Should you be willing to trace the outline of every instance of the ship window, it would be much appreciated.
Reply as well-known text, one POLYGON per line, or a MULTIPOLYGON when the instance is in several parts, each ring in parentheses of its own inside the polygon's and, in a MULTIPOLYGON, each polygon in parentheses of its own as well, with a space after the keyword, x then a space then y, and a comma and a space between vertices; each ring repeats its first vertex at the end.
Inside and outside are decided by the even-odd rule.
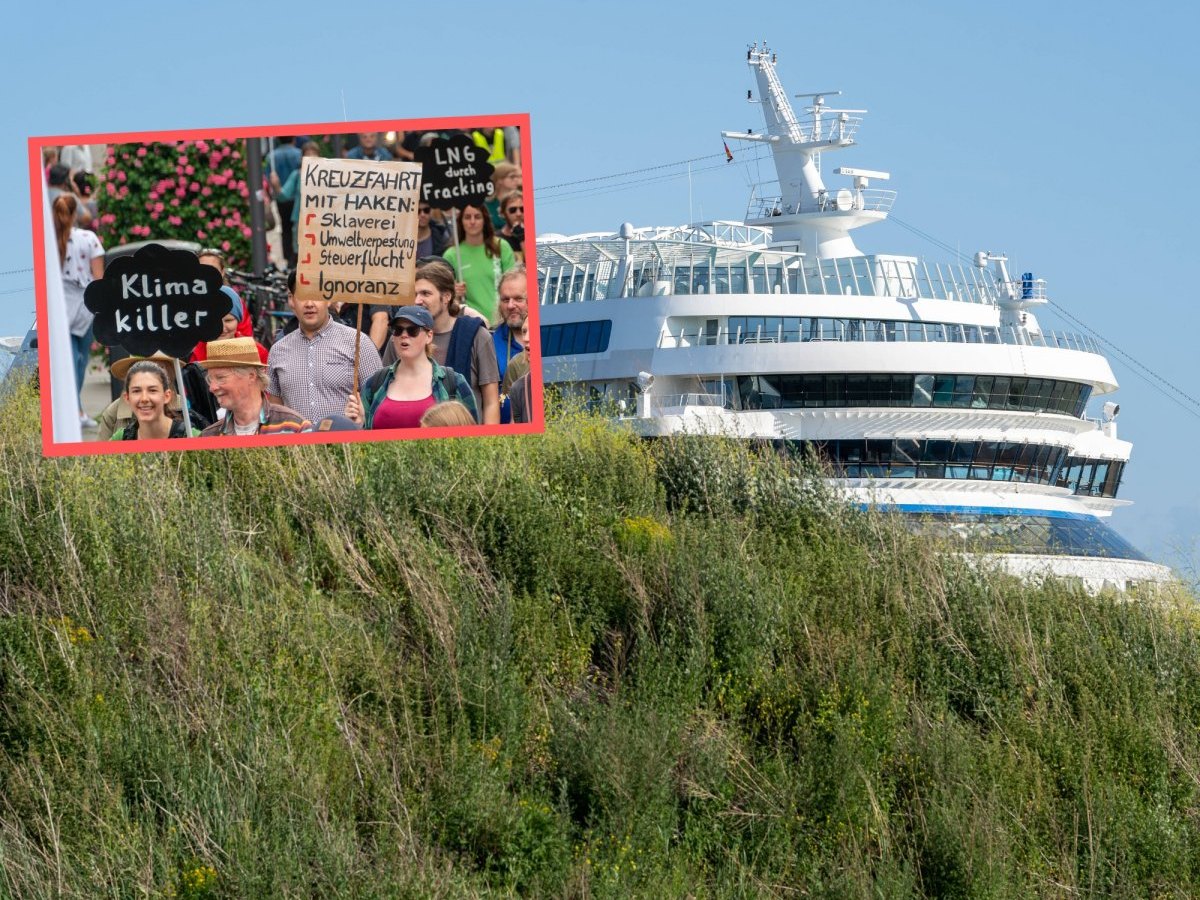
POLYGON ((597 320, 593 321, 542 326, 541 330, 542 350, 543 357, 572 354, 605 352, 609 344, 611 333, 611 320, 597 320))
POLYGON ((788 317, 783 320, 783 338, 784 342, 798 342, 800 339, 801 329, 800 325, 801 321, 798 317, 788 317))
POLYGON ((992 326, 985 326, 981 328, 983 342, 989 344, 996 344, 1000 343, 1000 340, 997 327, 992 326))

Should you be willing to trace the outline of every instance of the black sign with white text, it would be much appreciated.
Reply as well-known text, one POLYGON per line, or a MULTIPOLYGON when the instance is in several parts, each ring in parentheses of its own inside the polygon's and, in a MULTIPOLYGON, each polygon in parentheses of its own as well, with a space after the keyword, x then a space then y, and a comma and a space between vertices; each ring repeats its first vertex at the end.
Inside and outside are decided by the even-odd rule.
POLYGON ((485 200, 491 193, 491 179, 495 168, 488 162, 489 152, 478 146, 466 135, 459 134, 448 138, 435 139, 429 146, 417 148, 414 152, 415 161, 422 165, 422 199, 436 209, 462 209, 467 206, 482 208, 485 200))
POLYGON ((221 291, 222 277, 217 268, 201 264, 195 254, 185 250, 171 250, 157 244, 149 244, 132 255, 117 258, 106 270, 103 278, 90 283, 85 290, 84 303, 95 316, 93 326, 96 339, 107 346, 122 346, 133 355, 150 356, 157 351, 186 359, 198 342, 216 340, 222 332, 222 317, 232 309, 229 297, 221 291))

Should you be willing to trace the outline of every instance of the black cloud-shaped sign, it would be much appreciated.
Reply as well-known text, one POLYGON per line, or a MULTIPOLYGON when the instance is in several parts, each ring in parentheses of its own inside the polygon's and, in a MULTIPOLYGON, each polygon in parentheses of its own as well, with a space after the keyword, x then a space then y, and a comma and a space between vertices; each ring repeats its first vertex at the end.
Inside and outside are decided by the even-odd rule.
POLYGON ((84 303, 95 316, 93 326, 96 339, 108 346, 120 345, 134 355, 148 356, 157 351, 185 359, 198 342, 214 340, 222 333, 222 317, 232 309, 230 298, 221 291, 222 279, 218 269, 200 263, 196 255, 186 250, 172 250, 157 244, 149 244, 129 256, 117 258, 107 269, 103 278, 90 283, 85 290, 84 303))
POLYGON ((417 148, 414 152, 415 161, 422 165, 422 199, 436 209, 463 208, 467 206, 481 207, 491 192, 491 178, 495 168, 488 162, 489 151, 478 146, 467 135, 459 134, 448 138, 435 139, 429 146, 417 148))

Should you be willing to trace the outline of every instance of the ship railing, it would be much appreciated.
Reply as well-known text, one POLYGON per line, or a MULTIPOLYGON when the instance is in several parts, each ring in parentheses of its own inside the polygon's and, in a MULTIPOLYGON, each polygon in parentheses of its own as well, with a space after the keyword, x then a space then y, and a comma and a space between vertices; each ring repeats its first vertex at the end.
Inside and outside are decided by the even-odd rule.
POLYGON ((790 251, 724 248, 697 254, 695 245, 682 242, 650 242, 636 247, 626 263, 619 263, 626 251, 623 243, 610 246, 611 258, 539 268, 539 292, 542 305, 656 295, 755 294, 870 296, 945 300, 993 305, 1011 300, 1011 292, 974 266, 928 262, 907 257, 865 256, 812 260, 790 251))
POLYGON ((754 317, 771 319, 770 324, 740 325, 720 325, 715 329, 707 322, 664 332, 658 343, 658 349, 676 349, 702 346, 835 342, 911 343, 963 343, 1043 347, 1101 354, 1098 342, 1090 336, 1067 332, 1037 332, 1014 326, 987 326, 959 323, 940 323, 812 317, 754 317))
POLYGON ((784 215, 819 212, 872 211, 889 212, 894 204, 897 192, 892 190, 869 188, 860 190, 848 189, 822 192, 816 198, 804 197, 794 203, 785 203, 782 195, 752 193, 746 212, 746 221, 756 221, 784 215))

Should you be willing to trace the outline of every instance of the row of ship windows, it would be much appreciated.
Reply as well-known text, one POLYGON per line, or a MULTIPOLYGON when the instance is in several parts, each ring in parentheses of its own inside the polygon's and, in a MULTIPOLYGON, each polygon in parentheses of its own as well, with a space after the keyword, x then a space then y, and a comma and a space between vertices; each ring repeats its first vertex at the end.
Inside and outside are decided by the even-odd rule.
MULTIPOLYGON (((1029 340, 1028 334, 1015 328, 958 323, 917 322, 909 321, 816 317, 744 316, 729 316, 727 322, 727 338, 719 343, 778 343, 826 341, 909 342, 933 342, 1011 344, 1029 340)), ((716 326, 717 320, 708 320, 710 333, 716 326)))
POLYGON ((787 441, 789 448, 811 451, 827 461, 844 477, 965 479, 1046 484, 1069 489, 1077 495, 1115 497, 1123 474, 1124 461, 1069 456, 1067 449, 1059 446, 995 441, 968 441, 909 439, 847 439, 826 441, 787 441))
MULTIPOLYGON (((697 327, 696 334, 667 335, 666 340, 675 340, 677 346, 685 346, 684 337, 693 337, 700 345, 809 342, 816 341, 859 341, 889 343, 932 342, 1028 345, 1097 352, 1090 340, 1071 334, 1031 333, 1009 326, 985 326, 969 324, 813 317, 729 317, 726 328, 721 328, 718 320, 712 319, 697 327)), ((611 319, 542 326, 543 356, 606 352, 611 334, 611 319)))
POLYGON ((989 409, 1050 412, 1081 417, 1092 392, 1091 386, 1068 381, 1010 376, 939 374, 831 374, 777 374, 738 377, 737 383, 742 409, 759 409, 842 407, 921 407, 989 409))

